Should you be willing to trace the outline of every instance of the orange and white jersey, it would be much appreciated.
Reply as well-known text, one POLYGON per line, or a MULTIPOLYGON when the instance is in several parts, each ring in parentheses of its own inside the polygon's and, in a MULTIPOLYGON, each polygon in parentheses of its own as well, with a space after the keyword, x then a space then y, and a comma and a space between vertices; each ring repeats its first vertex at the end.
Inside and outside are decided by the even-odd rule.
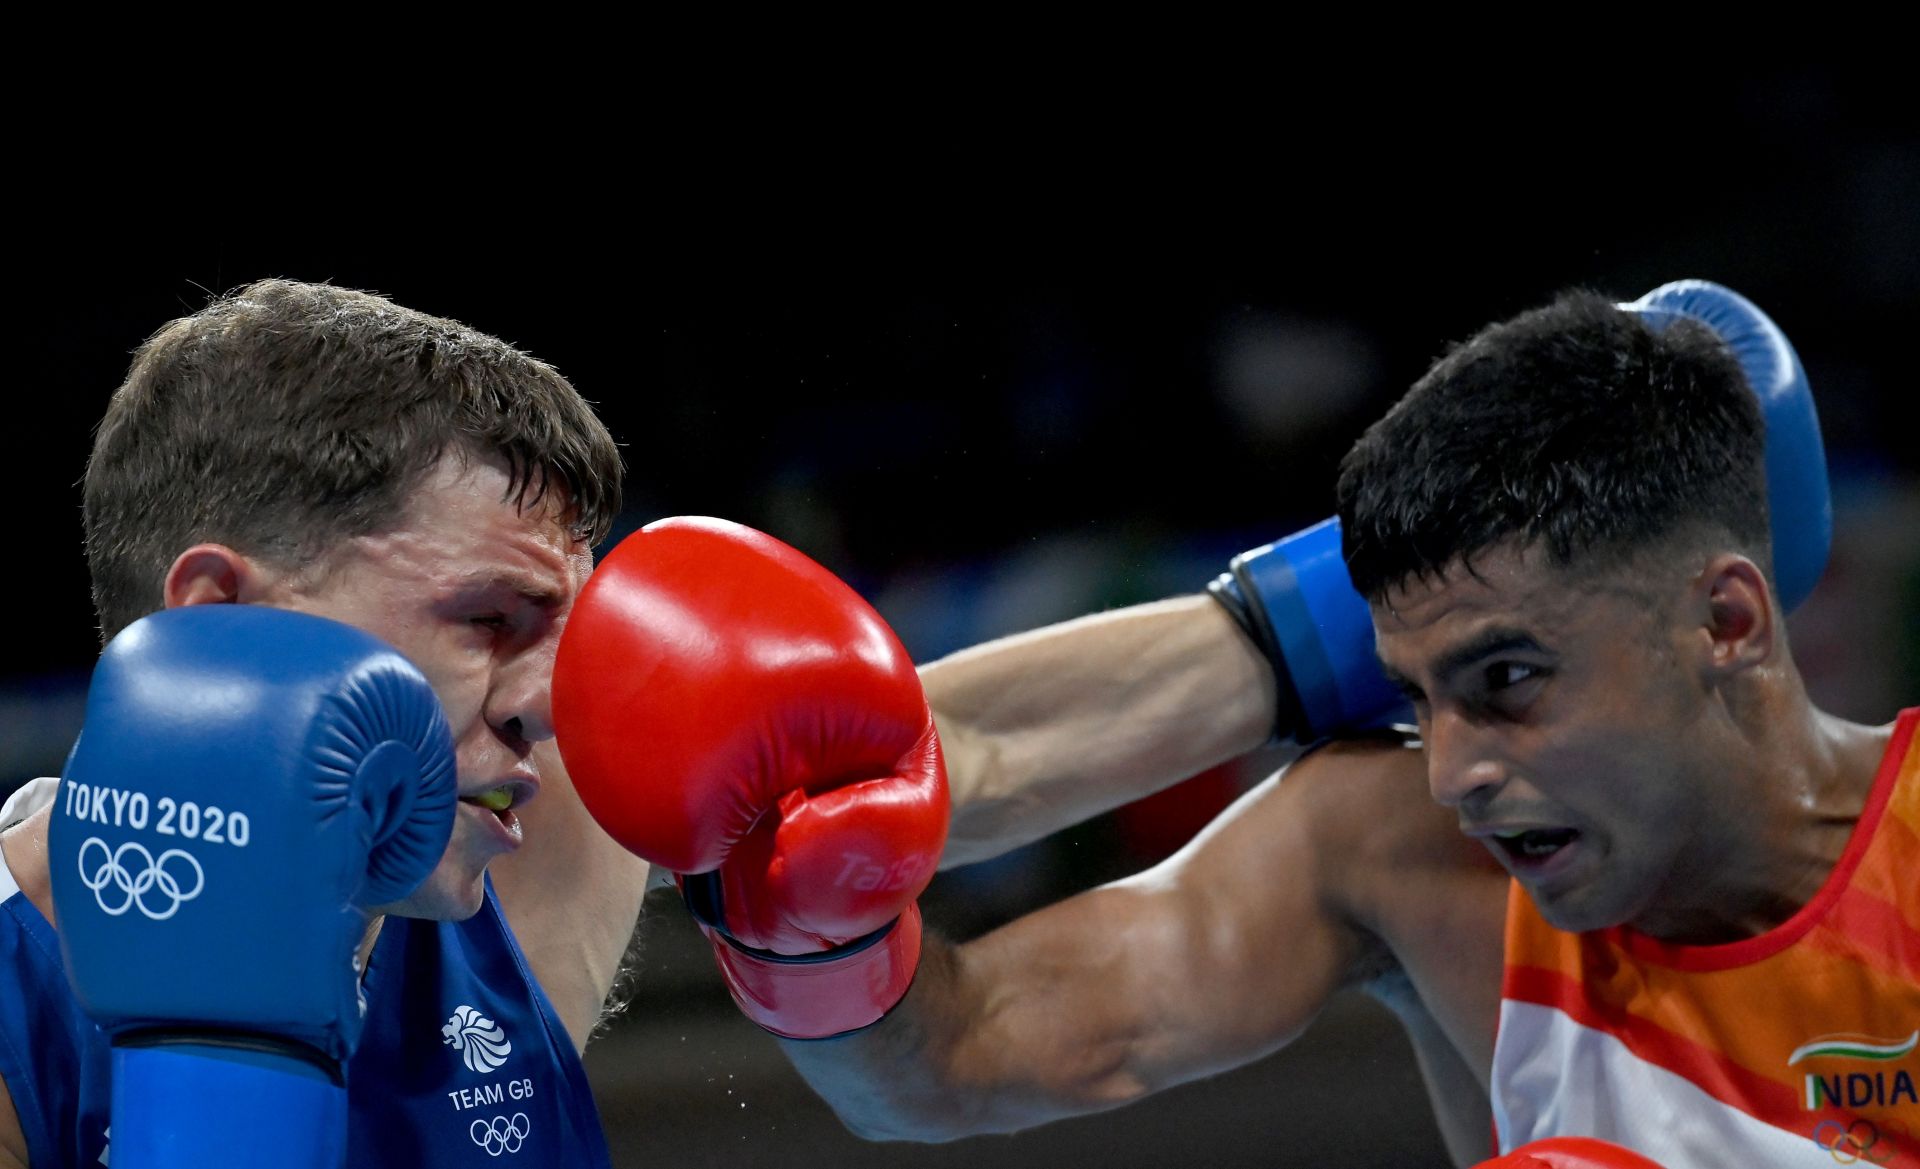
POLYGON ((1549 926, 1516 882, 1509 895, 1501 1011, 1491 1094, 1501 1151, 1549 1136, 1592 1136, 1627 1146, 1666 1165, 1691 1169, 1851 1165, 1920 1169, 1920 734, 1920 707, 1903 712, 1852 838, 1820 892, 1788 921, 1762 935, 1732 944, 1705 947, 1668 945, 1623 928, 1572 935, 1549 926))

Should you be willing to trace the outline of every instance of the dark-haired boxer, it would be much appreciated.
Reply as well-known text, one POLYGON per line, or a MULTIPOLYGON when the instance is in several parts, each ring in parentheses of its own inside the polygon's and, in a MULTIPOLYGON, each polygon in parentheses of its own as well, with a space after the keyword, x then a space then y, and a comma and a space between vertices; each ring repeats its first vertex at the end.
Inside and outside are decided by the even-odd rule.
MULTIPOLYGON (((1769 530, 1768 407, 1713 329, 1572 294, 1482 332, 1443 358, 1344 460, 1339 487, 1342 559, 1368 608, 1380 663, 1416 712, 1420 736, 1355 737, 1326 744, 1244 798, 1182 853, 1148 872, 1061 902, 962 946, 921 937, 914 903, 946 820, 921 692, 877 617, 756 534, 682 521, 643 530, 611 555, 578 606, 557 660, 555 723, 575 781, 615 837, 678 870, 736 998, 853 1128, 874 1138, 940 1140, 1096 1111, 1260 1057, 1297 1037, 1341 986, 1368 988, 1405 1022, 1456 1161, 1485 1158, 1490 1120, 1510 1164, 1607 1163, 1605 1146, 1521 1148, 1547 1138, 1599 1137, 1671 1166, 1819 1165, 1868 1151, 1879 1164, 1912 1165, 1920 906, 1920 709, 1878 728, 1843 722, 1812 707, 1787 646, 1778 562, 1804 570, 1808 556, 1769 530), (676 679, 671 702, 589 682, 621 676, 676 679)), ((1261 734, 1233 704, 1210 710, 1179 685, 1207 671, 1144 672, 1125 616, 977 650, 923 676, 948 740, 1000 744, 1015 796, 1082 745, 1107 757, 1261 734), (1104 722, 1055 719, 1101 689, 1115 699, 1104 722), (1166 686, 1157 720, 1136 719, 1124 696, 1166 686)), ((1265 664, 1267 713, 1351 698, 1341 662, 1298 657, 1302 627, 1272 628, 1293 605, 1325 639, 1324 595, 1301 596, 1307 564, 1237 573, 1233 617, 1187 605, 1154 609, 1165 635, 1227 672, 1265 664), (1256 635, 1223 649, 1216 639, 1242 622, 1256 635)), ((993 783, 976 759, 955 770, 955 788, 993 783)))

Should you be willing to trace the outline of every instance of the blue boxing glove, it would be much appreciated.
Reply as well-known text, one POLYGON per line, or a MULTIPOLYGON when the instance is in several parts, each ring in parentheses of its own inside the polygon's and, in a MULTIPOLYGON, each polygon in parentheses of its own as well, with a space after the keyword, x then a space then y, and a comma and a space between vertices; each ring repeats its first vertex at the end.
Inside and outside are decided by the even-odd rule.
POLYGON ((1398 718, 1406 721, 1407 700, 1384 676, 1374 652, 1374 634, 1368 605, 1352 585, 1342 553, 1340 521, 1331 517, 1281 540, 1238 555, 1229 562, 1229 570, 1207 585, 1209 593, 1229 612, 1270 663, 1277 686, 1273 742, 1291 739, 1304 744, 1340 730, 1354 730, 1398 718))
POLYGON ((1620 308, 1641 315, 1655 331, 1678 318, 1691 318, 1708 326, 1723 339, 1738 360, 1760 402, 1766 425, 1766 472, 1775 575, 1782 603, 1790 612, 1808 596, 1824 570, 1830 552, 1832 533, 1832 508, 1823 443, 1810 388, 1797 354, 1783 332, 1749 300, 1722 286, 1698 279, 1671 282, 1620 308))
MULTIPOLYGON (((1274 739, 1307 742, 1331 734, 1410 718, 1404 698, 1386 679, 1375 656, 1373 627, 1367 605, 1351 584, 1342 553, 1340 521, 1333 517, 1276 542, 1238 555, 1208 589, 1270 660, 1279 692, 1274 739)), ((1698 280, 1672 281, 1620 309, 1642 315, 1655 330, 1682 316, 1704 323, 1727 343, 1758 397, 1767 428, 1766 464, 1775 574, 1782 602, 1790 611, 1805 599, 1824 569, 1832 540, 1831 501, 1819 425, 1806 375, 1786 335, 1752 303, 1724 286, 1698 280)))
POLYGON ((360 630, 323 618, 260 606, 208 605, 163 611, 132 624, 108 645, 93 674, 82 733, 69 759, 49 833, 49 862, 63 956, 76 996, 113 1043, 112 1158, 115 1167, 339 1166, 345 1147, 344 1065, 358 1042, 364 1010, 354 956, 370 922, 365 908, 405 897, 435 868, 451 834, 457 794, 452 735, 429 683, 401 654, 360 630))

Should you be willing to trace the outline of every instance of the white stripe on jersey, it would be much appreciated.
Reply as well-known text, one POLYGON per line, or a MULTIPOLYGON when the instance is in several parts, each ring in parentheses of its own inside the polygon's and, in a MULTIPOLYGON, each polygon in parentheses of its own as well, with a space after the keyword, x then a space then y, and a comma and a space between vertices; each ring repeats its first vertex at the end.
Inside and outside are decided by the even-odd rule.
POLYGON ((1503 999, 1493 1069, 1493 1106, 1503 1154, 1527 1142, 1551 1136, 1588 1136, 1624 1145, 1663 1164, 1701 1169, 1750 1169, 1754 1166, 1834 1166, 1833 1158, 1810 1138, 1768 1124, 1713 1097, 1689 1079, 1638 1058, 1614 1035, 1581 1025, 1557 1009, 1537 1004, 1503 999))

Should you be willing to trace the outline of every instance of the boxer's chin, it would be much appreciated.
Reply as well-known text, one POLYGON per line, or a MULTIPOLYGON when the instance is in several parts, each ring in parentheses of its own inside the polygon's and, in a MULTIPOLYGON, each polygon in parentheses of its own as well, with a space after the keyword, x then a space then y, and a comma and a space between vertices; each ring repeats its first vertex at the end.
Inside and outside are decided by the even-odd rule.
POLYGON ((457 921, 473 917, 484 905, 485 873, 489 862, 518 848, 519 836, 516 820, 510 829, 502 826, 502 816, 464 801, 458 807, 450 840, 435 869, 410 895, 387 906, 376 907, 368 912, 428 920, 457 921))
POLYGON ((445 855, 426 880, 404 899, 368 909, 369 915, 386 915, 436 921, 462 921, 477 914, 484 903, 484 866, 478 868, 458 862, 454 855, 445 855))

